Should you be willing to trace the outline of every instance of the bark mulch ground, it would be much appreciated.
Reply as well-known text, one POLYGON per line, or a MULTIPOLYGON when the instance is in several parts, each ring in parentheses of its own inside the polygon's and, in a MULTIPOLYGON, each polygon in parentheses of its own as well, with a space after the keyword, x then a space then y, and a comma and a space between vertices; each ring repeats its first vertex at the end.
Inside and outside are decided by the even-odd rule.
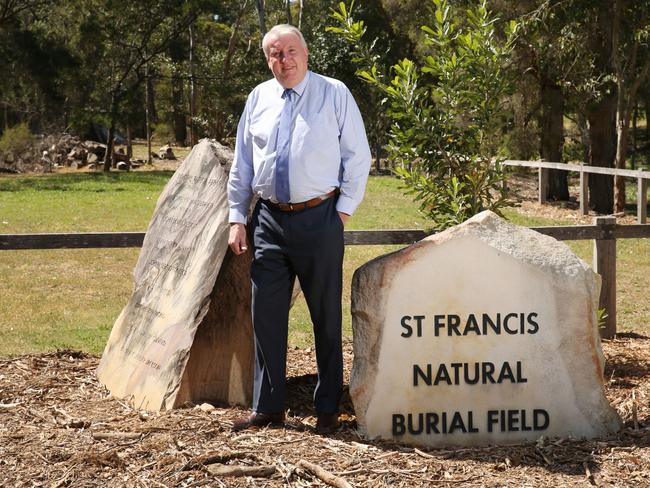
MULTIPOLYGON (((286 427, 232 433, 232 420, 247 412, 240 408, 219 408, 204 404, 167 412, 151 413, 135 410, 109 395, 94 375, 99 358, 72 351, 0 359, 0 486, 95 487, 285 486, 436 486, 541 487, 582 486, 650 486, 650 338, 632 334, 625 334, 602 344, 607 360, 605 385, 608 398, 625 422, 625 429, 611 437, 586 441, 567 438, 543 439, 517 446, 434 450, 384 442, 365 441, 358 435, 353 409, 348 397, 342 404, 342 427, 336 434, 327 437, 315 435, 311 396, 315 382, 313 350, 294 350, 289 353, 288 420, 286 427)), ((344 352, 348 376, 352 357, 352 346, 348 343, 344 352)))

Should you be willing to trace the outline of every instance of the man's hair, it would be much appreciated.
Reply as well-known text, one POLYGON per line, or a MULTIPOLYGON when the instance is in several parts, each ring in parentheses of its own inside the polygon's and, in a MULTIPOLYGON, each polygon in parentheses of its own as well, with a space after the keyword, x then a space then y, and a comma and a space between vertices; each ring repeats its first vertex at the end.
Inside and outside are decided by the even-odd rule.
POLYGON ((269 49, 268 42, 272 36, 279 36, 285 34, 295 34, 300 39, 301 43, 305 49, 307 49, 307 45, 305 40, 300 30, 296 27, 292 25, 288 24, 278 24, 273 27, 267 32, 263 38, 262 43, 262 48, 266 58, 268 59, 269 55, 269 49))

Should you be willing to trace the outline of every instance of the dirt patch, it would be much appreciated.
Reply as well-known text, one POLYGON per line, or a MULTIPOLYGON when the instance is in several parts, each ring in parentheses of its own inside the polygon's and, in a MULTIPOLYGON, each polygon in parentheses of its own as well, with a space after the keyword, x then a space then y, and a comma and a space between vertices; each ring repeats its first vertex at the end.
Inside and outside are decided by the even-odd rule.
MULTIPOLYGON (((330 437, 315 435, 311 397, 315 381, 314 353, 311 349, 289 351, 288 418, 287 427, 232 433, 232 421, 247 412, 240 408, 215 408, 205 405, 158 413, 141 412, 110 396, 93 375, 99 358, 72 351, 0 359, 0 486, 96 487, 285 486, 326 486, 314 472, 312 463, 354 486, 523 486, 546 487, 571 486, 650 486, 650 338, 626 334, 603 344, 607 365, 605 373, 607 397, 626 423, 623 431, 613 437, 588 441, 540 438, 537 442, 514 446, 440 450, 418 449, 394 443, 366 441, 359 436, 349 396, 342 403, 342 429, 330 437)), ((352 344, 345 344, 346 383, 352 361, 352 344)))
MULTIPOLYGON (((564 221, 571 225, 592 225, 597 214, 590 210, 588 215, 582 216, 579 211, 579 178, 570 177, 568 181, 570 197, 569 201, 549 201, 543 205, 538 203, 538 177, 535 171, 512 173, 508 179, 508 186, 514 192, 519 214, 531 217, 538 217, 558 221, 564 221)), ((617 224, 636 224, 635 207, 631 206, 626 211, 625 215, 617 215, 617 224)))

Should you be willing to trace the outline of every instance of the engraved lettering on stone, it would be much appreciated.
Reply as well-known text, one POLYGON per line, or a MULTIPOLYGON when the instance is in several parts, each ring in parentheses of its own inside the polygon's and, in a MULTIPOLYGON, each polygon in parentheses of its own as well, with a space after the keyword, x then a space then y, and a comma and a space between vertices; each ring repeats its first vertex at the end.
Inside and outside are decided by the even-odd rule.
POLYGON ((115 322, 98 369, 98 378, 116 397, 128 399, 135 407, 149 410, 170 409, 191 401, 211 401, 233 404, 248 404, 252 396, 252 370, 254 357, 250 306, 249 275, 251 252, 236 259, 228 259, 226 254, 229 229, 227 191, 228 170, 232 162, 232 151, 211 141, 203 140, 196 145, 166 186, 159 198, 134 271, 134 290, 128 302, 115 322))
POLYGON ((187 269, 177 266, 164 263, 157 260, 151 260, 150 264, 166 271, 172 271, 181 276, 183 276, 187 273, 187 269))
POLYGON ((161 312, 151 307, 146 306, 141 304, 136 304, 136 307, 142 310, 143 314, 149 316, 164 318, 165 315, 161 312))
POLYGON ((172 224, 172 226, 177 226, 186 228, 190 229, 196 226, 196 222, 188 221, 184 219, 167 216, 162 218, 163 221, 167 223, 172 224))
POLYGON ((483 212, 466 222, 395 253, 375 259, 357 270, 353 279, 352 304, 355 357, 349 386, 360 430, 365 436, 439 447, 511 443, 537 439, 540 435, 551 436, 593 437, 618 431, 622 423, 603 394, 603 360, 596 317, 599 289, 598 276, 565 245, 541 234, 509 224, 490 212, 483 212))

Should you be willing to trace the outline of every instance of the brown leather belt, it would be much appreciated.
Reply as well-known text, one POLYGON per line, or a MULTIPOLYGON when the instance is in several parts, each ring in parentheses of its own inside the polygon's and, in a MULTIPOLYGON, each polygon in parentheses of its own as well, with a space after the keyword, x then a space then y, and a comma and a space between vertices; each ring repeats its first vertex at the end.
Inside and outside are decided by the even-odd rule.
POLYGON ((325 194, 303 202, 293 203, 276 203, 269 200, 263 200, 266 204, 275 209, 285 212, 292 212, 304 210, 304 209, 316 207, 324 201, 338 194, 340 190, 337 188, 325 194))

